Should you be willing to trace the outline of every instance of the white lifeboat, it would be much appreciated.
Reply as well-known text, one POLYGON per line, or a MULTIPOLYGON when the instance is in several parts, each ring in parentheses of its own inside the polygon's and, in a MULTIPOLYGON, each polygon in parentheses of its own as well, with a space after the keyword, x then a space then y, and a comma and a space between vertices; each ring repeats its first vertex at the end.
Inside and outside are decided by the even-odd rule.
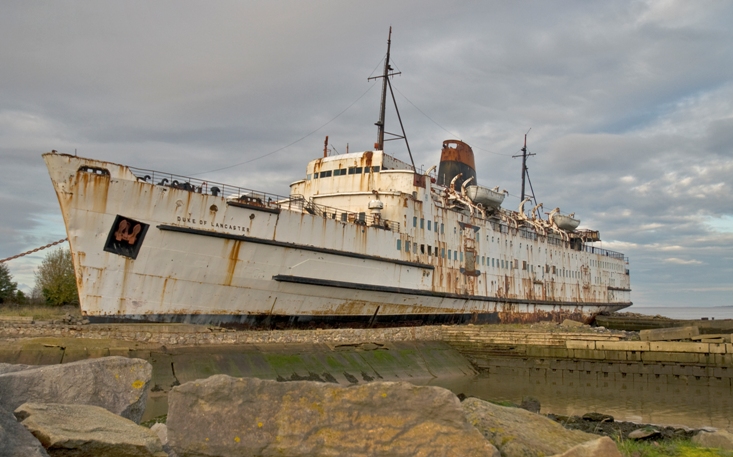
POLYGON ((580 220, 573 217, 574 213, 570 215, 563 215, 558 213, 552 215, 552 220, 557 227, 565 231, 570 232, 574 231, 580 224, 580 220))
POLYGON ((475 185, 466 186, 466 194, 471 201, 475 204, 481 204, 484 208, 491 209, 495 209, 500 207, 505 197, 504 193, 498 191, 498 188, 492 189, 475 185))

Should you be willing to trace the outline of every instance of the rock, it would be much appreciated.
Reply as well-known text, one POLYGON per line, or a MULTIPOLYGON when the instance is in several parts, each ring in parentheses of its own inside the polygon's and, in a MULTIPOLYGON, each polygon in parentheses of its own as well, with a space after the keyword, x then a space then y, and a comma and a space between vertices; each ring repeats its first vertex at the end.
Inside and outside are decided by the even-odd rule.
POLYGON ((267 455, 298 456, 434 456, 450 455, 499 457, 498 451, 466 420, 457 397, 446 389, 399 382, 377 382, 347 387, 332 384, 307 381, 280 382, 250 378, 234 378, 224 375, 216 375, 204 380, 189 382, 173 388, 169 394, 169 407, 167 421, 169 444, 180 455, 215 456, 267 455))
POLYGON ((47 453, 40 442, 24 427, 17 421, 12 412, 0 407, 0 457, 48 457, 47 453))
POLYGON ((649 427, 638 429, 628 433, 627 437, 630 439, 637 440, 648 439, 656 437, 660 435, 660 431, 649 427))
POLYGON ((614 422, 613 416, 608 415, 595 412, 591 412, 583 415, 582 418, 584 420, 594 422, 614 422))
POLYGON ((162 423, 156 423, 149 429, 157 435, 161 442, 163 446, 163 450, 167 453, 168 457, 177 457, 177 454, 172 449, 169 444, 168 435, 167 425, 162 423))
POLYGON ((614 441, 608 437, 600 437, 600 438, 577 445, 571 448, 562 454, 558 454, 553 457, 622 457, 622 455, 614 441))
POLYGON ((561 324, 562 327, 573 328, 582 327, 585 325, 581 322, 576 321, 569 319, 565 319, 561 324))
POLYGON ((38 368, 38 366, 36 365, 12 364, 0 363, 0 375, 10 373, 27 370, 29 369, 38 368))
POLYGON ((159 439, 153 432, 146 428, 97 406, 85 405, 26 403, 15 410, 15 415, 21 422, 43 445, 53 455, 70 455, 104 457, 166 457, 159 439))
POLYGON ((144 360, 121 357, 105 357, 72 362, 67 364, 43 366, 0 375, 0 404, 9 410, 13 410, 22 404, 27 402, 48 403, 83 404, 99 406, 138 423, 144 411, 148 388, 152 372, 152 366, 144 360))
POLYGON ((534 413, 540 413, 541 408, 541 404, 539 400, 533 397, 523 397, 520 407, 521 408, 534 413))
POLYGON ((167 425, 162 423, 156 423, 149 429, 157 435, 160 440, 162 445, 168 444, 168 438, 167 425))
POLYGON ((726 450, 733 450, 733 434, 724 430, 717 430, 719 431, 709 432, 702 431, 692 438, 692 442, 701 446, 711 448, 718 448, 726 450))
POLYGON ((510 408, 497 405, 474 398, 469 398, 461 403, 467 418, 492 444, 498 448, 503 457, 538 457, 556 454, 564 452, 576 445, 599 438, 596 435, 574 430, 568 430, 552 420, 540 415, 518 408, 510 408))

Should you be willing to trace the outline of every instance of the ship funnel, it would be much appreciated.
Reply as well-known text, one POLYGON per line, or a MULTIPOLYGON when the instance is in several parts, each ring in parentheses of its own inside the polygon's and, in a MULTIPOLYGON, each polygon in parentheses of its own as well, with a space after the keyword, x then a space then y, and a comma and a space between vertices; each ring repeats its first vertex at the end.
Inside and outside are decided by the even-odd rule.
POLYGON ((469 145, 459 140, 444 140, 442 147, 441 158, 438 173, 438 184, 445 186, 449 186, 451 182, 458 174, 463 174, 455 181, 455 188, 460 189, 463 182, 469 178, 473 178, 472 185, 477 185, 474 156, 472 149, 469 145))

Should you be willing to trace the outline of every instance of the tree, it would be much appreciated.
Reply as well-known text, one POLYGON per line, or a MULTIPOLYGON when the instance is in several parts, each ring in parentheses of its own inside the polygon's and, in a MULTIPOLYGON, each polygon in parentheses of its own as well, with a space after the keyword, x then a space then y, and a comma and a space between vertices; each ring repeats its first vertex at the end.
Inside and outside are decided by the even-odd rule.
POLYGON ((68 249, 58 249, 47 254, 36 272, 36 288, 40 290, 47 304, 56 306, 79 303, 78 292, 71 254, 68 249))
POLYGON ((0 263, 0 303, 8 302, 12 301, 15 297, 17 288, 17 283, 12 281, 12 276, 6 263, 0 263))

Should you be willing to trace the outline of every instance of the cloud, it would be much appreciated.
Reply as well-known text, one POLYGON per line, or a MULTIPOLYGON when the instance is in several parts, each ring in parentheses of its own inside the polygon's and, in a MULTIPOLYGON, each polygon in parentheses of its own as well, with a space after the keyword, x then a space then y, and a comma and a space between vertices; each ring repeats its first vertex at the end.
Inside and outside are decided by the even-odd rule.
POLYGON ((676 258, 667 258, 666 257, 665 262, 681 265, 701 265, 704 263, 703 262, 696 260, 688 260, 676 258))

